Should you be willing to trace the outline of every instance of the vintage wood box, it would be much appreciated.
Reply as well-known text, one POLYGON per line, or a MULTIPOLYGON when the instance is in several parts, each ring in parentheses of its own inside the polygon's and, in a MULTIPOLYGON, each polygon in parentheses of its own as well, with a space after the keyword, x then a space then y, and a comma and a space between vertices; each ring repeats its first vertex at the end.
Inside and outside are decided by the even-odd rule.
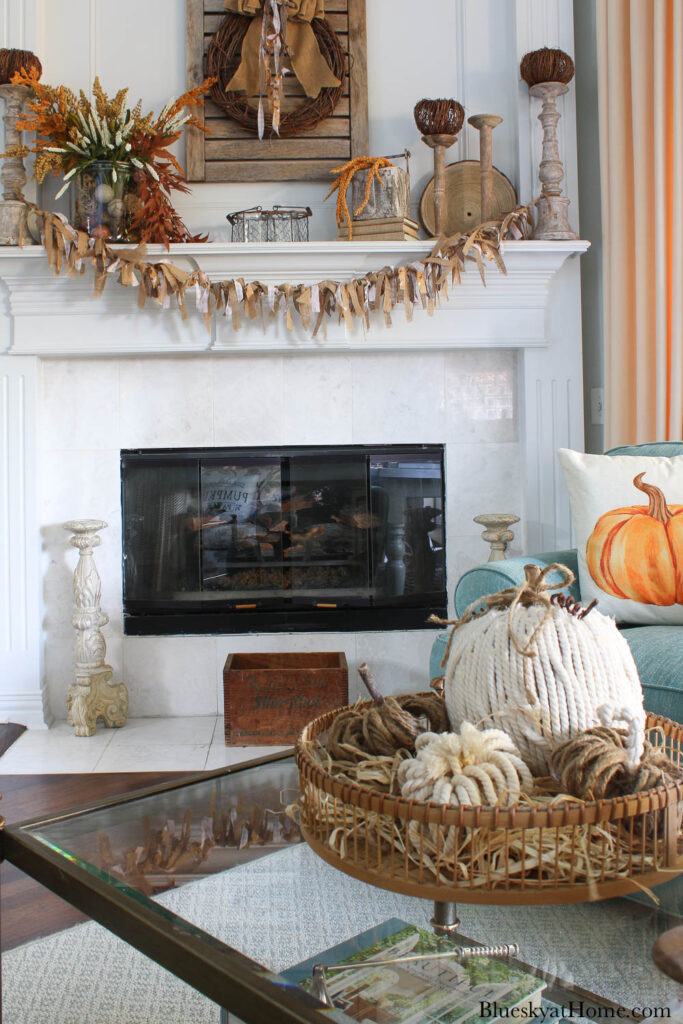
POLYGON ((299 731, 311 720, 327 711, 348 704, 348 667, 344 652, 324 652, 306 653, 283 653, 252 654, 236 653, 228 656, 223 671, 224 691, 225 745, 255 746, 262 745, 273 746, 293 744, 299 731))

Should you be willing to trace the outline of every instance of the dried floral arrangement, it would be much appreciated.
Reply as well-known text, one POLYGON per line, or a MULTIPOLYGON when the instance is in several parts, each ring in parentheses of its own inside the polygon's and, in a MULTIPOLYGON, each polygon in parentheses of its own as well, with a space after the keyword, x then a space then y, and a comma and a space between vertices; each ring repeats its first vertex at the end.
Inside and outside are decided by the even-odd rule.
POLYGON ((368 170, 364 200, 354 212, 354 216, 358 216, 366 206, 370 197, 373 177, 376 177, 380 185, 384 184, 379 172, 382 168, 396 166, 386 157, 364 157, 360 156, 352 159, 342 166, 333 169, 332 173, 338 175, 324 199, 328 198, 337 190, 336 213, 337 226, 341 228, 345 220, 347 224, 349 241, 352 239, 352 220, 347 201, 347 191, 355 174, 363 170, 368 170))
MULTIPOLYGON (((129 164, 134 172, 137 197, 132 210, 131 229, 136 240, 163 243, 205 240, 191 234, 174 209, 171 199, 172 192, 189 193, 182 168, 168 148, 179 139, 185 125, 191 125, 205 131, 203 123, 195 114, 186 113, 186 108, 200 105, 213 82, 209 79, 166 104, 158 117, 152 112, 143 115, 141 100, 131 110, 127 105, 128 89, 120 89, 112 99, 104 91, 97 77, 93 83, 93 101, 81 90, 79 96, 64 86, 53 87, 40 82, 38 71, 32 67, 27 70, 23 68, 12 77, 12 84, 29 87, 34 97, 26 103, 27 111, 16 123, 17 130, 37 133, 34 144, 2 155, 25 155, 33 151, 36 155, 34 175, 40 183, 49 174, 62 175, 64 184, 56 196, 61 196, 69 187, 74 177, 96 161, 104 160, 129 164)), ((115 167, 111 175, 116 182, 115 167)))

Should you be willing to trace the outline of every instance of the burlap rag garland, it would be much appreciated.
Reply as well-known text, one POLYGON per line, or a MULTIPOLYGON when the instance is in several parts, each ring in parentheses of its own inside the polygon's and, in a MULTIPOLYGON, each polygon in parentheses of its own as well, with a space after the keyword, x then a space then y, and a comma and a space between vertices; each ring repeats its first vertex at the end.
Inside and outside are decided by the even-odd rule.
POLYGON ((199 268, 187 272, 166 259, 148 262, 144 244, 132 249, 116 249, 74 228, 62 214, 33 210, 40 225, 49 265, 57 275, 63 271, 71 277, 85 272, 88 261, 94 269, 94 294, 99 297, 113 276, 124 287, 138 287, 138 305, 143 308, 148 297, 166 309, 174 296, 184 320, 187 316, 186 291, 194 289, 196 309, 204 316, 208 331, 213 314, 231 318, 233 330, 239 331, 243 318, 252 321, 260 319, 265 333, 266 319, 281 316, 291 332, 295 315, 314 338, 334 313, 352 331, 357 321, 369 329, 371 312, 382 311, 387 326, 392 326, 391 311, 402 305, 409 322, 417 305, 432 315, 441 301, 447 299, 449 285, 459 284, 468 262, 474 262, 485 285, 485 264, 492 261, 503 275, 506 271, 500 249, 505 238, 528 238, 533 228, 533 204, 512 210, 502 221, 484 223, 469 233, 439 240, 429 256, 400 266, 388 266, 348 281, 324 280, 316 284, 281 283, 276 285, 241 278, 213 281, 199 268))

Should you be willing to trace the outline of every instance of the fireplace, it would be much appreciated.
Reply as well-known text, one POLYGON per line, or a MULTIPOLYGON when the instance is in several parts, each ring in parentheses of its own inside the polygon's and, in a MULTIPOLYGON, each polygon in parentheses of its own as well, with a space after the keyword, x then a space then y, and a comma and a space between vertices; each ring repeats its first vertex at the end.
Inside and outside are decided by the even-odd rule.
POLYGON ((430 614, 445 615, 447 607, 444 514, 444 451, 442 445, 126 450, 121 452, 124 632, 129 635, 407 629, 425 627, 430 614))

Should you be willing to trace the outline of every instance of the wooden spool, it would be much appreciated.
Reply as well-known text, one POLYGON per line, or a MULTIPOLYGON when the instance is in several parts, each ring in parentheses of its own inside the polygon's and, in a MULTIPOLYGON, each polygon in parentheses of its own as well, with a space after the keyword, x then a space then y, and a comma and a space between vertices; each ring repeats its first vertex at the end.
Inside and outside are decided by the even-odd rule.
MULTIPOLYGON (((311 721, 304 729, 294 749, 300 777, 300 828, 308 844, 327 862, 354 877, 386 889, 439 902, 463 902, 512 905, 571 903, 619 896, 669 880, 683 871, 683 856, 678 851, 680 823, 683 812, 683 783, 670 783, 632 795, 597 801, 518 804, 512 808, 455 806, 415 802, 352 781, 339 770, 332 775, 316 754, 317 744, 342 708, 311 721), (580 875, 578 866, 588 840, 590 847, 589 879, 580 875), (492 861, 491 849, 497 850, 496 866, 492 861), (446 855, 449 847, 458 853, 446 855)), ((672 763, 680 765, 683 758, 683 726, 650 713, 645 733, 662 746, 672 763)))
MULTIPOLYGON (((481 174, 479 160, 453 162, 445 168, 445 236, 450 236, 471 231, 481 223, 481 174)), ((510 180, 494 166, 491 173, 491 219, 498 220, 517 206, 516 192, 510 180)), ((436 224, 434 210, 434 178, 427 184, 420 201, 420 216, 426 230, 432 235, 436 235, 436 224)))

